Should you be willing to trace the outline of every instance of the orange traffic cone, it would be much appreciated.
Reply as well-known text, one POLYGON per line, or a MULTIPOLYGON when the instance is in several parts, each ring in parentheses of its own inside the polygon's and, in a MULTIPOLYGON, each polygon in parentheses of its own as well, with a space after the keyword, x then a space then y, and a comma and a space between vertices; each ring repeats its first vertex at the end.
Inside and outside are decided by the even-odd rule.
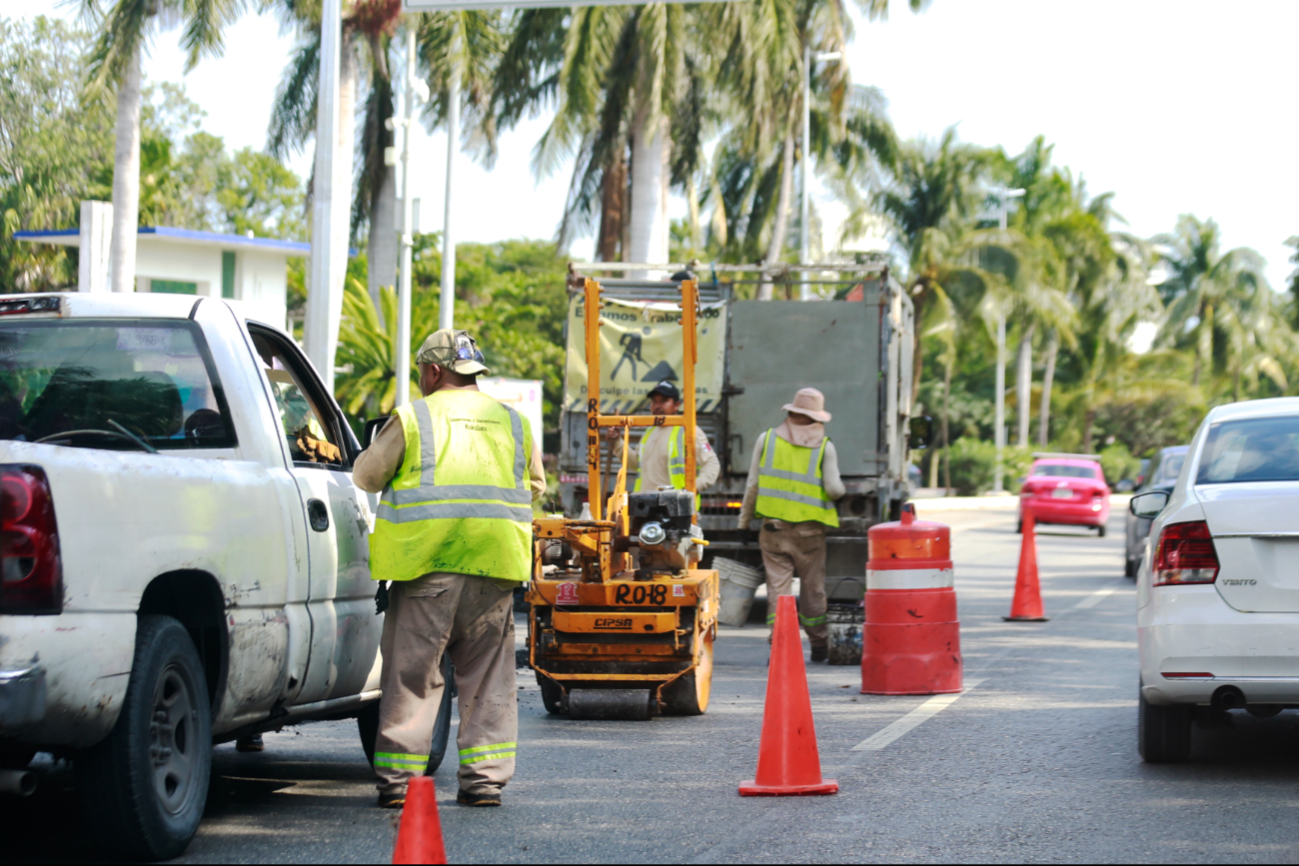
POLYGON ((756 779, 740 783, 740 796, 765 796, 832 794, 838 791, 837 781, 822 779, 794 596, 781 596, 778 601, 756 779))
POLYGON ((1027 622, 1044 622, 1049 620, 1044 614, 1041 596, 1036 556, 1035 521, 1031 508, 1025 507, 1023 511, 1021 552, 1020 553, 1015 592, 1010 615, 1002 618, 1006 621, 1027 622))
POLYGON ((416 776, 409 781, 406 800, 401 817, 392 863, 397 864, 443 864, 447 862, 438 813, 433 779, 425 776, 416 776))

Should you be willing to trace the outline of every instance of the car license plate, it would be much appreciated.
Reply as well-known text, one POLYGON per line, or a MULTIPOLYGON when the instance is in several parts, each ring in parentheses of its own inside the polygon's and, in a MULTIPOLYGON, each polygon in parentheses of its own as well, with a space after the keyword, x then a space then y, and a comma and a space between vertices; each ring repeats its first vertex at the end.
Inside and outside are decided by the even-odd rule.
POLYGON ((1052 493, 1052 498, 1063 499, 1073 499, 1073 491, 1066 488, 1057 488, 1052 493))

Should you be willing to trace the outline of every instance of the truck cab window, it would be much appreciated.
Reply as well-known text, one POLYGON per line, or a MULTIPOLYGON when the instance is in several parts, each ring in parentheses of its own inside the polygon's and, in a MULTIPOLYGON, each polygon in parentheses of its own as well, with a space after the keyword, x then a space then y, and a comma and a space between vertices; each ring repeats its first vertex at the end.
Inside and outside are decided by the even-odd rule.
POLYGON ((275 398, 276 412, 293 461, 297 463, 342 466, 344 452, 337 438, 335 426, 312 398, 310 389, 304 386, 305 378, 295 357, 289 355, 268 338, 254 332, 254 344, 275 398))
POLYGON ((0 326, 0 439, 44 441, 67 446, 133 450, 145 443, 155 450, 187 448, 227 448, 236 444, 219 382, 198 326, 188 321, 158 320, 77 320, 9 321, 0 326))

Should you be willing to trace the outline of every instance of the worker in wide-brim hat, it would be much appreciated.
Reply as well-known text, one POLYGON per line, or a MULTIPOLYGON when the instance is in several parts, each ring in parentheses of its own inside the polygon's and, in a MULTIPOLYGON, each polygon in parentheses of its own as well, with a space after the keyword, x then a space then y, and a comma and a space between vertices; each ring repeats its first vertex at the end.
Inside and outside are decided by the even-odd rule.
POLYGON ((371 575, 375 580, 392 581, 382 636, 381 700, 374 758, 381 808, 401 808, 410 777, 424 775, 444 687, 440 662, 445 651, 454 663, 459 703, 459 803, 471 806, 500 806, 501 791, 514 772, 517 732, 517 692, 512 590, 531 578, 533 502, 547 489, 538 440, 520 413, 478 390, 476 376, 490 372, 473 338, 465 331, 442 329, 427 337, 416 357, 423 398, 399 407, 372 444, 354 462, 354 481, 360 489, 381 494, 370 544, 371 575))
POLYGON ((792 594, 793 577, 800 578, 798 618, 811 644, 811 662, 828 659, 827 597, 825 588, 827 528, 839 526, 835 502, 846 492, 840 476, 835 449, 824 429, 831 418, 822 393, 814 388, 803 388, 782 408, 788 415, 782 424, 763 433, 755 442, 738 527, 745 531, 755 516, 762 522, 758 539, 765 567, 769 602, 768 625, 774 626, 777 597, 792 594))

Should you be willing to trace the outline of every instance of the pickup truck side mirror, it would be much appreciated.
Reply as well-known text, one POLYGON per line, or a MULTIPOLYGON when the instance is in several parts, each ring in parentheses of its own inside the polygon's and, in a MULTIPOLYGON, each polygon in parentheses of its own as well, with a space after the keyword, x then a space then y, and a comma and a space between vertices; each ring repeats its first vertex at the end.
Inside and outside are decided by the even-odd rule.
POLYGON ((379 432, 388 421, 390 417, 381 417, 367 420, 364 425, 361 440, 362 449, 369 447, 377 437, 379 432))
POLYGON ((1135 495, 1130 502, 1129 507, 1130 512, 1138 518, 1153 519, 1165 508, 1171 496, 1168 491, 1151 491, 1146 493, 1135 495))
POLYGON ((916 416, 909 419, 908 446, 912 449, 926 449, 932 441, 932 419, 928 416, 916 416))

